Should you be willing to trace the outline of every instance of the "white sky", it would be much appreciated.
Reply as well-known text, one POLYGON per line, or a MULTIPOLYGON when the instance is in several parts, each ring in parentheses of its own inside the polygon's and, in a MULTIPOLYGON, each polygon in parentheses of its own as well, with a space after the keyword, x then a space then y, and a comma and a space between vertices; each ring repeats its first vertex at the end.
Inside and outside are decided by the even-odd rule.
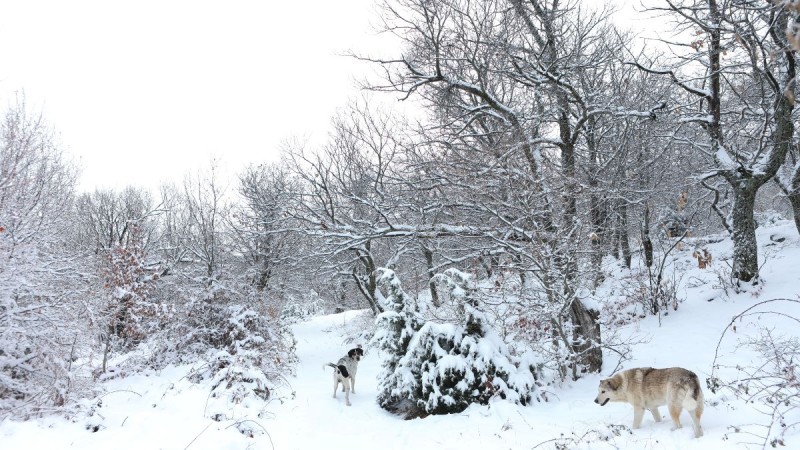
POLYGON ((242 0, 222 1, 188 0, 140 0, 133 2, 90 0, 0 0, 0 102, 12 102, 16 91, 24 91, 29 107, 42 111, 46 120, 60 133, 62 144, 83 168, 80 188, 139 186, 155 188, 164 180, 180 181, 187 171, 207 166, 212 156, 218 156, 229 170, 238 171, 242 165, 276 159, 281 142, 295 136, 324 140, 331 115, 356 94, 352 80, 371 68, 339 54, 349 49, 359 50, 376 40, 370 24, 374 18, 374 0, 317 0, 295 1, 242 0))
MULTIPOLYGON (((370 24, 375 21, 374 0, 229 0, 141 0, 125 2, 110 0, 0 0, 0 102, 14 102, 15 92, 24 92, 30 109, 40 110, 60 135, 63 146, 82 166, 81 189, 120 188, 129 185, 157 188, 162 181, 180 181, 187 172, 208 166, 212 157, 219 157, 222 170, 236 174, 245 164, 276 160, 283 141, 296 137, 318 144, 326 138, 331 116, 357 94, 352 80, 372 71, 368 65, 340 55, 347 50, 372 51, 391 41, 377 38, 370 24)), ((616 0, 629 12, 633 0, 616 0)))

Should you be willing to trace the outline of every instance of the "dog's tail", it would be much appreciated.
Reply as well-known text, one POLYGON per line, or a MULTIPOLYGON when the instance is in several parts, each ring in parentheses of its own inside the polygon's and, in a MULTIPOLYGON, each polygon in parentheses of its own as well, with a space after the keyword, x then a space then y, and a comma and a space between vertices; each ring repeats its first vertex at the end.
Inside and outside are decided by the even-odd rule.
POLYGON ((327 363, 322 366, 322 367, 324 371, 327 367, 331 367, 335 369, 336 370, 338 370, 338 366, 332 363, 327 363))
POLYGON ((691 372, 690 373, 686 394, 683 403, 684 408, 690 411, 695 410, 698 406, 702 404, 704 400, 703 395, 697 375, 691 372))

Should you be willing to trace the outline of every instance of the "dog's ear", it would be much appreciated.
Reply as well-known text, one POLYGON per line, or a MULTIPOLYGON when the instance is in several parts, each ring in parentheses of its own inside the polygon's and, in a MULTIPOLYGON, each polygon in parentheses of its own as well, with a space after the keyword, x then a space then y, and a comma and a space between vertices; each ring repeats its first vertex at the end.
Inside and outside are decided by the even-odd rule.
POLYGON ((621 384, 621 380, 620 377, 614 377, 604 380, 603 380, 610 389, 615 391, 619 388, 621 384))

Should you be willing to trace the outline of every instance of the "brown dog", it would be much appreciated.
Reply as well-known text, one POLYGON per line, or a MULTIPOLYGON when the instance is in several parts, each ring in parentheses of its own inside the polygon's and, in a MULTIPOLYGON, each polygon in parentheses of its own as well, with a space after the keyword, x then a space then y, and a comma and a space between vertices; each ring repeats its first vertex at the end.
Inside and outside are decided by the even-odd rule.
POLYGON ((634 408, 633 429, 640 428, 645 410, 649 410, 657 423, 661 421, 661 416, 657 408, 666 404, 674 424, 674 429, 681 428, 680 415, 682 409, 686 409, 690 413, 696 438, 703 435, 700 420, 704 407, 704 398, 697 375, 689 370, 675 367, 665 369, 637 368, 622 371, 607 379, 601 380, 595 402, 603 406, 610 402, 626 402, 632 404, 634 408))

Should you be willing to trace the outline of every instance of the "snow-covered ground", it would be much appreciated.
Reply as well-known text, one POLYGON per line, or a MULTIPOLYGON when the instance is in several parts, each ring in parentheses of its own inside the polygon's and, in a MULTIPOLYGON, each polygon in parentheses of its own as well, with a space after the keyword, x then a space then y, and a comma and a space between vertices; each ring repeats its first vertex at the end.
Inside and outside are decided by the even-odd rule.
MULTIPOLYGON (((647 414, 640 430, 629 430, 633 415, 631 406, 614 402, 603 407, 593 404, 599 380, 614 371, 617 359, 608 353, 603 374, 588 376, 574 383, 547 388, 553 401, 522 407, 499 400, 487 406, 474 406, 460 414, 402 421, 376 405, 376 377, 380 368, 380 356, 369 351, 359 367, 355 394, 351 396, 352 406, 347 407, 341 393, 333 400, 331 368, 322 369, 324 363, 337 361, 354 343, 345 343, 344 330, 355 321, 364 320, 362 310, 311 319, 294 327, 299 361, 297 376, 288 380, 291 388, 281 393, 262 411, 263 405, 248 404, 228 413, 234 419, 217 422, 209 418, 209 385, 191 383, 186 375, 193 368, 184 366, 107 381, 99 406, 96 399, 85 404, 95 406, 93 415, 83 414, 69 420, 54 416, 23 422, 6 420, 0 424, 0 449, 281 449, 430 449, 445 450, 554 448, 557 442, 562 448, 685 449, 742 449, 742 442, 754 442, 758 439, 734 429, 751 430, 745 425, 764 422, 766 417, 724 392, 714 394, 705 388, 706 408, 702 421, 705 437, 694 439, 687 413, 683 412, 684 428, 672 432, 669 418, 658 424, 647 414), (253 438, 239 432, 239 428, 252 430, 253 438)), ((631 360, 624 363, 625 368, 644 366, 663 367, 680 366, 695 371, 703 382, 710 374, 720 335, 735 315, 761 301, 782 298, 798 300, 800 292, 800 243, 792 222, 782 221, 758 230, 764 283, 761 288, 725 297, 714 269, 729 261, 732 249, 729 240, 707 245, 714 258, 711 268, 701 271, 691 256, 691 245, 674 254, 673 263, 687 271, 681 276, 679 295, 686 297, 677 310, 660 319, 651 316, 622 329, 623 338, 634 343, 631 360)), ((775 315, 752 315, 737 322, 720 343, 720 362, 726 366, 750 365, 754 352, 737 345, 740 339, 758 331, 758 324, 774 327, 775 333, 796 337, 800 327, 775 315)), ((759 308, 800 316, 800 305, 789 302, 772 302, 759 308)), ((800 430, 790 430, 785 448, 800 448, 800 430)), ((615 295, 613 280, 606 283, 607 295, 615 295)), ((621 269, 613 277, 626 276, 621 269)))

